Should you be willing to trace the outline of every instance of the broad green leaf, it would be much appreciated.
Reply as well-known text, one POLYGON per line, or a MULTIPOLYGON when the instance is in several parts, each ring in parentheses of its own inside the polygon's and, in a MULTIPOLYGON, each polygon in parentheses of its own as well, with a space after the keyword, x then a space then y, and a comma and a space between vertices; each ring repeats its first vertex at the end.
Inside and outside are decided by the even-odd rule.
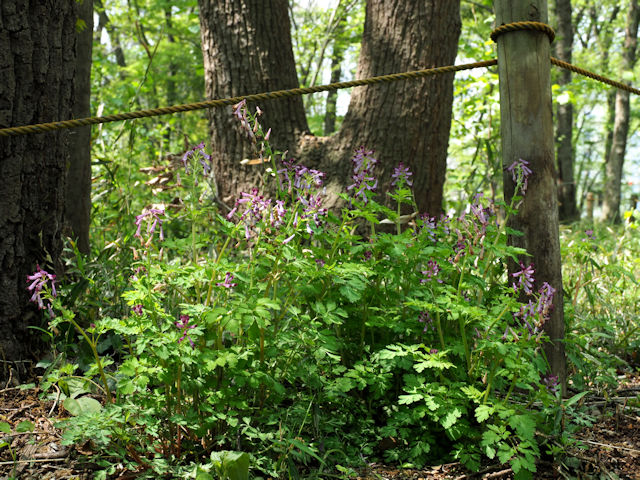
POLYGON ((16 432, 20 433, 27 432, 33 432, 35 426, 32 421, 28 421, 24 420, 26 421, 21 421, 16 427, 16 432))
POLYGON ((7 434, 11 433, 11 427, 9 423, 5 422, 0 422, 0 432, 9 433, 7 434))
POLYGON ((94 413, 99 411, 102 407, 100 403, 96 400, 90 397, 81 397, 76 399, 70 398, 65 399, 63 403, 64 408, 70 413, 75 416, 87 413, 94 413))
POLYGON ((571 406, 572 405, 576 403, 589 393, 589 391, 584 391, 575 395, 569 399, 565 402, 565 407, 571 406))
POLYGON ((508 421, 509 425, 513 428, 522 439, 530 439, 534 437, 536 424, 534 419, 528 415, 515 415, 510 417, 508 421))
POLYGON ((401 404, 409 404, 417 402, 423 399, 423 395, 419 394, 411 394, 407 395, 400 395, 398 399, 398 403, 401 404))
POLYGON ((475 414, 477 421, 481 423, 487 419, 494 413, 495 409, 493 406, 487 405, 481 405, 476 408, 475 413, 475 414))
POLYGON ((462 415, 462 411, 458 408, 454 408, 446 414, 444 418, 442 419, 441 424, 446 430, 450 429, 462 415))

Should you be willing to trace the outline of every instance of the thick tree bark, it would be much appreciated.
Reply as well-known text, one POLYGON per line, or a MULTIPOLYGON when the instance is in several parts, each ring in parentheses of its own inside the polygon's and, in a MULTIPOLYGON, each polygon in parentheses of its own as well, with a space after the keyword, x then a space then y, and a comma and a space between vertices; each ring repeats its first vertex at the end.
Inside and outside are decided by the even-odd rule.
MULTIPOLYGON (((207 98, 220 98, 297 87, 298 83, 292 49, 288 8, 288 0, 199 0, 206 92, 207 98)), ((219 197, 228 203, 240 192, 258 184, 258 172, 263 170, 252 166, 239 165, 242 159, 255 157, 253 147, 239 127, 239 123, 232 116, 232 109, 210 109, 211 138, 214 168, 219 197)), ((303 133, 308 131, 302 98, 294 97, 261 102, 259 106, 266 113, 259 119, 265 129, 272 128, 270 142, 277 149, 284 150, 294 147, 303 133)))
MULTIPOLYGON (((621 186, 624 158, 626 150, 630 119, 630 107, 629 92, 622 90, 617 90, 615 98, 615 110, 613 128, 612 142, 605 167, 606 172, 603 207, 603 214, 605 221, 620 223, 621 186)), ((637 0, 630 0, 625 31, 625 37, 622 58, 622 71, 633 71, 636 61, 637 39, 640 17, 640 8, 637 0)))
MULTIPOLYGON (((328 174, 327 192, 344 191, 351 177, 351 157, 354 149, 362 145, 375 150, 380 166, 378 173, 382 192, 389 187, 393 168, 402 161, 414 171, 414 186, 420 210, 437 216, 441 211, 452 103, 453 73, 425 79, 355 88, 348 113, 338 134, 329 139, 309 137, 300 98, 264 102, 265 117, 261 121, 273 129, 272 140, 279 149, 291 149, 304 164, 323 170, 328 174)), ((207 96, 213 98, 291 87, 296 85, 294 62, 291 50, 286 0, 199 0, 207 96)), ((368 0, 357 78, 454 63, 460 29, 459 1, 445 0, 412 1, 408 0, 368 0)), ((226 202, 242 189, 255 184, 256 168, 237 165, 240 160, 252 155, 251 147, 243 137, 229 110, 211 111, 212 139, 219 195, 226 202)))
MULTIPOLYGON (((91 204, 91 126, 74 129, 70 136, 70 158, 66 181, 67 185, 66 193, 65 220, 71 230, 70 234, 76 238, 79 251, 85 254, 90 253, 89 235, 91 204)), ((78 5, 78 17, 83 20, 85 25, 83 29, 77 33, 76 54, 76 81, 74 91, 73 118, 85 118, 91 115, 90 101, 91 93, 91 71, 93 36, 93 0, 83 0, 78 5)))
MULTIPOLYGON (((415 195, 419 210, 436 216, 443 211, 443 192, 453 96, 453 73, 410 81, 354 88, 348 112, 340 130, 339 143, 343 151, 351 151, 361 145, 375 150, 380 166, 379 174, 381 190, 386 191, 390 184, 390 174, 400 161, 409 166, 413 173, 415 195)), ((453 64, 457 51, 457 44, 461 26, 459 1, 447 0, 412 1, 384 0, 368 0, 357 78, 453 64)), ((342 161, 338 175, 348 177, 349 162, 342 161)))
MULTIPOLYGON (((576 186, 574 178, 574 154, 572 138, 573 130, 573 105, 570 101, 561 104, 557 103, 556 136, 557 160, 559 177, 558 182, 559 220, 565 222, 571 222, 579 219, 579 213, 576 203, 576 186)), ((572 60, 573 32, 571 0, 556 0, 555 8, 558 25, 556 41, 554 45, 556 57, 571 64, 572 60)), ((558 84, 564 88, 571 83, 571 72, 565 69, 561 69, 558 76, 558 84)))
MULTIPOLYGON (((543 327, 551 341, 545 345, 545 352, 553 373, 566 391, 566 361, 564 343, 563 288, 562 283, 555 167, 550 76, 550 42, 545 33, 530 31, 517 31, 503 34, 498 38, 498 59, 500 82, 500 100, 504 178, 504 194, 506 202, 510 203, 515 193, 516 185, 508 168, 521 159, 527 161, 532 172, 528 179, 528 186, 517 215, 511 217, 509 226, 522 232, 523 236, 509 236, 509 242, 513 245, 525 248, 530 255, 521 259, 526 264, 534 263, 535 272, 535 289, 540 289, 546 281, 555 291, 552 314, 543 327)), ((497 25, 523 21, 548 22, 547 1, 513 2, 506 0, 497 0, 495 4, 497 25)), ((520 269, 511 261, 509 267, 510 273, 520 269)))
MULTIPOLYGON (((37 263, 48 270, 53 269, 62 250, 61 233, 63 222, 66 165, 69 157, 68 149, 69 129, 50 133, 0 138, 0 263, 0 357, 15 361, 28 358, 34 346, 27 325, 40 323, 29 300, 26 276, 35 271, 37 263)), ((72 114, 74 80, 76 64, 76 2, 44 2, 37 0, 3 0, 0 4, 0 127, 31 124, 70 118, 72 114)))

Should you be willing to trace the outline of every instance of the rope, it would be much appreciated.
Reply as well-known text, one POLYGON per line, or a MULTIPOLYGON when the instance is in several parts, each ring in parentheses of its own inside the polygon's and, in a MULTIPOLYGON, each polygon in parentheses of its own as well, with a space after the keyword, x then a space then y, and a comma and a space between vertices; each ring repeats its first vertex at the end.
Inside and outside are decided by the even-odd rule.
POLYGON ((6 128, 0 129, 0 137, 15 136, 97 124, 170 114, 236 104, 243 100, 255 101, 294 96, 366 85, 421 78, 434 75, 442 74, 483 67, 493 66, 497 64, 497 59, 465 64, 439 67, 373 77, 364 79, 343 82, 339 82, 318 86, 275 91, 235 97, 211 100, 194 103, 114 114, 98 117, 92 117, 6 128))
MULTIPOLYGON (((551 43, 554 41, 555 35, 554 29, 545 23, 529 21, 527 21, 504 24, 496 28, 491 32, 490 37, 495 43, 497 38, 503 33, 524 30, 529 30, 540 31, 547 34, 551 43)), ((617 88, 635 94, 640 95, 640 90, 629 85, 619 82, 610 79, 553 57, 550 58, 551 63, 558 66, 617 88)))
POLYGON ((521 22, 516 22, 500 25, 491 32, 490 37, 495 43, 497 38, 497 37, 504 33, 525 30, 531 30, 544 32, 549 38, 551 44, 555 38, 555 32, 552 27, 544 23, 531 21, 523 21, 521 22))
POLYGON ((639 95, 640 95, 640 89, 635 88, 630 85, 615 81, 608 78, 576 66, 553 57, 551 57, 551 63, 584 76, 588 77, 601 82, 625 91, 639 95))
MULTIPOLYGON (((114 114, 97 117, 92 117, 6 128, 0 129, 0 137, 15 136, 104 123, 150 117, 237 104, 242 100, 255 101, 288 97, 374 84, 421 78, 434 75, 450 73, 477 68, 497 65, 497 59, 465 64, 439 67, 386 75, 351 81, 332 83, 318 86, 283 90, 205 101, 194 103, 114 114)), ((524 30, 530 30, 544 32, 552 43, 555 37, 555 32, 549 25, 539 22, 525 21, 505 24, 496 28, 491 32, 490 37, 494 42, 502 33, 524 30)), ((558 59, 550 57, 551 63, 574 72, 623 90, 640 95, 640 89, 607 78, 558 59)))

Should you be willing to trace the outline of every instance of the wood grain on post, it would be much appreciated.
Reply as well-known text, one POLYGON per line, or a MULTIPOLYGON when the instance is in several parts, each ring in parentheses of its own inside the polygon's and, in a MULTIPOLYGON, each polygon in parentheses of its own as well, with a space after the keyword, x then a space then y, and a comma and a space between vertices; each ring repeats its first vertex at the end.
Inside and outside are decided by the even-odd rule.
MULTIPOLYGON (((532 256, 520 258, 526 264, 534 263, 537 290, 546 282, 556 290, 553 302, 553 314, 543 327, 551 340, 544 349, 553 374, 557 375, 564 395, 566 384, 566 361, 564 343, 563 295, 558 221, 558 210, 553 131, 550 74, 550 38, 543 31, 523 30, 504 33, 497 37, 504 178, 504 196, 508 205, 515 192, 515 185, 511 175, 506 169, 518 159, 526 160, 533 173, 528 177, 528 187, 518 213, 510 219, 509 226, 524 233, 522 237, 510 236, 510 244, 525 248, 532 256)), ((529 1, 495 0, 496 26, 523 21, 548 23, 548 6, 546 0, 529 1)), ((520 269, 514 262, 510 262, 510 274, 520 269)))

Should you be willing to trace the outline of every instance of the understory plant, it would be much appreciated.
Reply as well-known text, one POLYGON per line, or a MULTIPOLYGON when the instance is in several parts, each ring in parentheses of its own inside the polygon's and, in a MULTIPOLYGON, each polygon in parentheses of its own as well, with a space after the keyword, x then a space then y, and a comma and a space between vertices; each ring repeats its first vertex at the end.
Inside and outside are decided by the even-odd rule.
MULTIPOLYGON (((129 227, 137 241, 128 270, 128 286, 123 295, 129 312, 116 316, 98 314, 85 325, 51 288, 53 280, 44 270, 28 286, 47 313, 52 331, 70 325, 88 347, 91 359, 83 370, 73 361, 48 376, 45 384, 62 386, 73 416, 64 422, 64 443, 91 441, 104 477, 119 464, 153 479, 163 475, 185 478, 245 478, 250 464, 253 477, 322 477, 375 460, 414 466, 457 459, 477 471, 483 456, 510 465, 517 478, 532 478, 540 448, 536 429, 553 434, 555 413, 560 406, 557 378, 550 376, 542 348, 554 287, 545 283, 534 290, 535 270, 523 250, 507 245, 507 223, 522 195, 515 195, 510 205, 492 205, 479 194, 461 217, 452 218, 415 211, 410 170, 399 164, 385 198, 377 190, 375 153, 363 147, 354 150, 352 182, 341 197, 343 207, 337 212, 325 208, 324 174, 273 151, 255 113, 242 103, 234 108, 248 137, 265 161, 265 183, 245 192, 226 210, 217 198, 210 159, 203 143, 185 152, 174 173, 172 188, 158 194, 129 227), (505 268, 509 258, 519 263, 521 269, 510 276, 505 268), (86 400, 97 393, 106 402, 100 407, 86 400)), ((522 159, 509 168, 523 195, 531 172, 522 159)))

